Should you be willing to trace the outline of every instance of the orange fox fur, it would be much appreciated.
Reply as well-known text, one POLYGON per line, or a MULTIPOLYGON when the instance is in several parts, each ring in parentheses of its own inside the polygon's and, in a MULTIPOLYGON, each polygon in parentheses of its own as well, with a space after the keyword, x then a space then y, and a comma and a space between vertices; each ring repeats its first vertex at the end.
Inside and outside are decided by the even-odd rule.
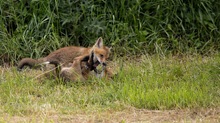
POLYGON ((88 68, 85 71, 85 67, 81 66, 83 65, 82 59, 87 56, 89 56, 89 61, 87 62, 91 65, 86 67, 91 67, 90 68, 90 70, 95 70, 94 68, 98 66, 100 63, 103 67, 103 71, 107 72, 109 70, 105 69, 104 69, 106 65, 106 60, 109 56, 110 52, 110 48, 107 47, 103 45, 103 39, 100 37, 93 46, 94 47, 88 47, 90 48, 71 46, 62 48, 50 53, 49 55, 43 58, 36 59, 26 58, 22 59, 18 64, 18 70, 22 70, 24 66, 29 66, 30 68, 39 66, 41 64, 54 64, 55 66, 62 65, 60 74, 63 76, 68 76, 65 78, 68 78, 73 81, 78 77, 70 77, 71 75, 75 76, 73 71, 81 76, 80 78, 82 78, 79 80, 83 80, 85 78, 86 78, 88 72, 89 74, 88 68), (67 69, 66 67, 62 67, 64 66, 68 66, 66 65, 70 63, 72 63, 71 69, 67 69))

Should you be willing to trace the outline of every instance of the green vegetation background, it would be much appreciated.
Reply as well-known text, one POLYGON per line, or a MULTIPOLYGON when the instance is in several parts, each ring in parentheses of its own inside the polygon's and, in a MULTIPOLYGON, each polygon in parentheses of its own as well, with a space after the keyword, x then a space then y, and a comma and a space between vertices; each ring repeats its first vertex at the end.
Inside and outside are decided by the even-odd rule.
POLYGON ((24 57, 31 57, 36 58, 46 55, 50 52, 61 47, 70 45, 91 46, 98 37, 103 37, 106 45, 113 46, 115 52, 122 54, 137 54, 142 52, 155 53, 161 52, 174 53, 206 53, 212 51, 218 51, 220 44, 220 33, 219 29, 220 25, 220 1, 216 0, 128 0, 130 1, 122 0, 38 0, 0 0, 0 51, 1 61, 5 60, 16 61, 24 57))
POLYGON ((210 52, 219 51, 220 47, 220 0, 120 0, 24 0, 0 0, 0 64, 9 61, 15 62, 24 57, 38 58, 46 55, 50 52, 59 48, 70 45, 85 46, 92 46, 98 37, 103 37, 106 45, 112 46, 115 53, 119 55, 129 55, 146 54, 135 61, 131 60, 133 56, 128 59, 121 58, 114 61, 116 69, 118 66, 117 76, 111 80, 106 81, 98 79, 90 80, 86 83, 76 83, 60 84, 53 80, 46 79, 40 82, 34 78, 40 74, 35 71, 18 72, 15 67, 9 68, 4 68, 0 67, 1 74, 0 79, 0 112, 8 114, 25 116, 32 115, 45 114, 44 106, 49 106, 48 112, 63 114, 71 114, 83 109, 88 110, 118 109, 128 106, 133 106, 139 108, 155 109, 198 108, 202 107, 206 108, 215 107, 219 107, 220 101, 220 53, 210 54, 210 52), (171 54, 178 54, 181 53, 190 53, 190 55, 185 54, 177 56, 171 54), (171 55, 164 56, 166 53, 171 55))

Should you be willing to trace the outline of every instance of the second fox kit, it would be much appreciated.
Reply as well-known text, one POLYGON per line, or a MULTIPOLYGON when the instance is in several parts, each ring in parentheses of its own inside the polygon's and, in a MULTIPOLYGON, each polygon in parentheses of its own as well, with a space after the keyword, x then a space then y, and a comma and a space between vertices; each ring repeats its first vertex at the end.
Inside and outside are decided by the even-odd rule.
POLYGON ((74 58, 81 56, 89 56, 94 55, 91 60, 93 61, 93 63, 92 67, 94 67, 94 68, 100 64, 104 66, 106 65, 106 60, 109 56, 110 50, 111 49, 103 45, 103 40, 100 36, 100 38, 98 38, 96 42, 93 46, 94 47, 88 47, 90 48, 71 46, 62 48, 50 53, 49 55, 43 58, 36 59, 26 58, 22 59, 18 64, 18 70, 24 69, 23 68, 24 66, 28 66, 32 68, 33 67, 38 66, 41 64, 53 64, 56 66, 61 65, 65 66, 68 64, 73 62, 74 58))
MULTIPOLYGON (((60 74, 60 75, 64 80, 71 81, 83 81, 87 79, 88 79, 89 73, 93 68, 96 73, 96 75, 98 75, 96 69, 97 63, 93 63, 93 60, 96 56, 92 54, 89 55, 91 56, 82 56, 75 58, 71 66, 69 67, 62 67, 60 74)), ((103 64, 102 67, 102 71, 100 77, 111 78, 113 75, 111 71, 106 66, 106 64, 103 64)), ((107 51, 102 51, 105 52, 107 51)))
POLYGON ((83 73, 89 73, 90 71, 89 69, 85 69, 82 67, 84 67, 79 59, 75 59, 70 67, 62 67, 60 73, 60 77, 66 81, 84 81, 85 79, 85 75, 84 77, 83 73))

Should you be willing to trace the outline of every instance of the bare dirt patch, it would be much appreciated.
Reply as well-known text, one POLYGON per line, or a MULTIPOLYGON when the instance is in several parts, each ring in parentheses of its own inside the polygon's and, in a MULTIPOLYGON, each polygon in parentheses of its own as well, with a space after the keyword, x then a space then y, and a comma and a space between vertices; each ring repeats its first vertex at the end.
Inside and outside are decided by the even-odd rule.
POLYGON ((127 123, 135 123, 139 122, 143 123, 148 122, 152 123, 157 122, 201 122, 216 123, 220 122, 220 108, 204 109, 194 109, 188 110, 190 109, 176 110, 152 110, 142 109, 131 108, 120 111, 116 111, 110 110, 101 112, 83 113, 66 114, 42 114, 38 116, 20 117, 22 116, 7 116, 5 115, 0 121, 12 123, 25 122, 54 122, 59 123, 57 122, 74 123, 97 123, 101 122, 110 123, 114 123, 118 122, 122 123, 126 122, 127 123))

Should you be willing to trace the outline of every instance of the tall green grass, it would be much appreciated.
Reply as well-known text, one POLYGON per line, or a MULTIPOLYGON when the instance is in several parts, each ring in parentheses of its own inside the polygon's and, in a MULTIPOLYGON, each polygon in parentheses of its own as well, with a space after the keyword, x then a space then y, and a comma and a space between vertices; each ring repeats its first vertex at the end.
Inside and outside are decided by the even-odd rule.
POLYGON ((216 0, 196 0, 192 1, 186 0, 150 0, 146 1, 142 0, 132 0, 128 1, 122 0, 118 1, 96 0, 78 0, 74 1, 64 0, 21 0, 19 1, 5 0, 0 2, 0 54, 9 57, 13 62, 23 57, 40 57, 58 48, 69 45, 78 45, 85 46, 92 45, 97 38, 101 36, 104 38, 106 44, 113 46, 115 51, 121 53, 122 55, 126 53, 135 54, 145 51, 150 53, 167 52, 177 53, 188 52, 192 52, 205 53, 214 50, 219 50, 219 35, 220 19, 219 8, 220 2, 216 0))
POLYGON ((28 116, 28 115, 37 116, 40 114, 73 114, 79 112, 90 112, 108 110, 120 110, 129 107, 152 109, 178 109, 187 108, 191 109, 198 108, 210 108, 219 107, 220 103, 220 78, 219 74, 220 70, 220 56, 218 55, 210 57, 192 56, 185 56, 181 58, 176 58, 171 56, 167 57, 149 56, 147 55, 137 60, 139 63, 132 61, 123 62, 124 66, 120 71, 119 67, 121 61, 126 61, 123 59, 115 60, 116 65, 113 67, 114 71, 118 71, 117 76, 111 80, 91 79, 85 82, 71 83, 66 83, 58 82, 55 80, 43 79, 39 81, 37 80, 33 80, 34 76, 38 75, 40 71, 32 70, 17 73, 16 68, 5 69, 1 68, 0 95, 0 103, 1 105, 0 110, 4 113, 15 115, 28 116))

